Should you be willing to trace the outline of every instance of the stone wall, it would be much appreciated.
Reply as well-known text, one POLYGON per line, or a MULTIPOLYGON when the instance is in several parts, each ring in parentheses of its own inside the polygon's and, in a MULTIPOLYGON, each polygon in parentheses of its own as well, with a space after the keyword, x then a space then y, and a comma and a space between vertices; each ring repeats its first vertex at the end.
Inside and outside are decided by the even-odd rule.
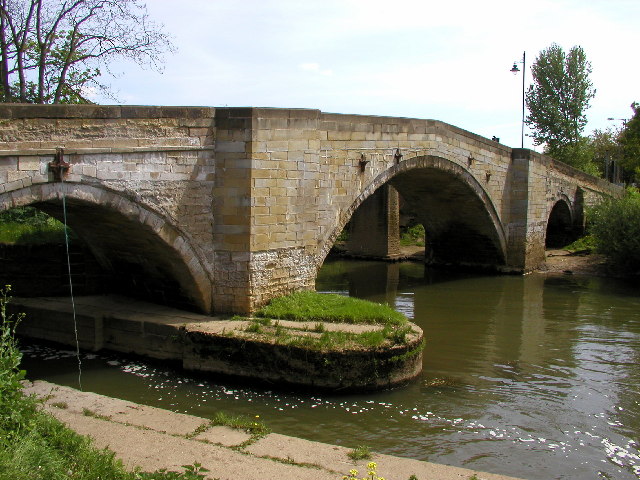
POLYGON ((214 273, 213 218, 211 193, 215 177, 213 146, 215 140, 214 109, 210 108, 34 105, 4 105, 0 109, 0 209, 36 203, 40 208, 62 220, 61 199, 67 202, 69 224, 90 244, 95 256, 107 270, 124 269, 123 283, 143 283, 146 290, 157 290, 159 295, 181 297, 199 309, 212 310, 211 284, 214 273), (64 160, 71 165, 62 183, 56 183, 49 165, 59 147, 64 150, 64 160))
POLYGON ((68 199, 73 225, 87 240, 104 267, 120 272, 126 285, 139 285, 161 296, 175 294, 202 311, 250 312, 277 295, 313 287, 317 271, 335 240, 359 206, 383 186, 391 185, 417 210, 433 248, 433 262, 489 266, 517 272, 533 270, 544 258, 544 241, 549 212, 560 199, 568 204, 578 223, 582 206, 605 194, 618 194, 620 190, 534 152, 509 147, 435 120, 333 114, 301 109, 2 105, 0 113, 0 209, 32 203, 60 218, 62 198, 68 199), (62 183, 55 183, 47 166, 60 146, 72 168, 62 183))

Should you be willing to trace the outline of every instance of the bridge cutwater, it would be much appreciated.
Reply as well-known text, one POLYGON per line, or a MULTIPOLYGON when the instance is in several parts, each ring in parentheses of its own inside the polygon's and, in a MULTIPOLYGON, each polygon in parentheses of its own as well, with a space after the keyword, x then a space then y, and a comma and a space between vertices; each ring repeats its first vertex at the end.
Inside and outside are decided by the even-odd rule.
POLYGON ((544 261, 545 240, 551 228, 573 231, 583 228, 585 207, 603 196, 620 195, 621 188, 527 149, 515 149, 436 120, 334 114, 307 109, 169 107, 154 106, 46 105, 0 104, 0 210, 32 205, 61 220, 65 203, 68 223, 87 243, 99 264, 126 288, 144 287, 166 298, 177 298, 199 312, 251 312, 272 298, 296 290, 312 288, 318 270, 341 231, 350 221, 352 250, 363 256, 392 257, 398 254, 398 205, 401 198, 427 230, 429 262, 494 268, 502 271, 529 272, 544 261))

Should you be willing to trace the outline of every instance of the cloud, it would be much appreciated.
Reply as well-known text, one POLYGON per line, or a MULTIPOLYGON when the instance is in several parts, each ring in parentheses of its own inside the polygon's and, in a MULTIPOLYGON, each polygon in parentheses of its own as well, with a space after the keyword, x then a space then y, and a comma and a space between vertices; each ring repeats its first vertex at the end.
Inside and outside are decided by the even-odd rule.
POLYGON ((333 73, 331 69, 322 69, 318 63, 303 63, 299 64, 299 69, 303 71, 315 73, 325 76, 331 76, 333 73))

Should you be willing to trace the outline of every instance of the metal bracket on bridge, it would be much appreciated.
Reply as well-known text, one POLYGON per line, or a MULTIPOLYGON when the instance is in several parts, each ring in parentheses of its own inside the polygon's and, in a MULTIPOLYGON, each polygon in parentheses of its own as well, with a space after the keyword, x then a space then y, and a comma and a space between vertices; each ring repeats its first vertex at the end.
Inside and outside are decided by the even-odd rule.
POLYGON ((364 153, 361 153, 361 157, 359 161, 359 164, 361 172, 365 172, 366 165, 369 163, 370 163, 370 161, 365 159, 365 157, 364 153))
POLYGON ((59 182, 63 181, 64 176, 69 173, 71 165, 67 162, 64 161, 64 148, 57 148, 55 156, 53 161, 48 164, 49 169, 53 174, 53 182, 59 182))

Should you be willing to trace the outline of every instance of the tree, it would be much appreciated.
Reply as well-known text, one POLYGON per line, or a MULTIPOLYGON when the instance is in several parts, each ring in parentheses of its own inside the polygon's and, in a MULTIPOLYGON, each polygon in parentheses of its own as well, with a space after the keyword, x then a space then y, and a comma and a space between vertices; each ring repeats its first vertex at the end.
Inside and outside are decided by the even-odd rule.
POLYGON ((630 120, 626 121, 622 130, 618 138, 618 142, 620 146, 620 151, 621 163, 625 171, 625 179, 629 181, 640 181, 640 104, 634 102, 630 105, 634 112, 633 116, 630 120))
POLYGON ((526 93, 526 102, 529 112, 526 122, 532 129, 534 142, 537 145, 545 144, 545 153, 574 166, 580 166, 580 161, 572 160, 575 156, 582 157, 588 156, 583 147, 587 144, 581 135, 587 122, 585 112, 588 108, 590 100, 594 97, 595 91, 589 78, 591 67, 582 48, 578 46, 573 46, 567 55, 556 43, 541 51, 532 66, 533 82, 526 93))
POLYGON ((133 60, 141 66, 157 67, 163 52, 173 49, 171 43, 161 28, 149 20, 145 4, 138 0, 0 0, 0 100, 6 102, 16 101, 34 103, 88 103, 87 93, 96 90, 109 95, 109 88, 100 82, 103 68, 109 69, 109 64, 115 60, 124 58, 133 60))

